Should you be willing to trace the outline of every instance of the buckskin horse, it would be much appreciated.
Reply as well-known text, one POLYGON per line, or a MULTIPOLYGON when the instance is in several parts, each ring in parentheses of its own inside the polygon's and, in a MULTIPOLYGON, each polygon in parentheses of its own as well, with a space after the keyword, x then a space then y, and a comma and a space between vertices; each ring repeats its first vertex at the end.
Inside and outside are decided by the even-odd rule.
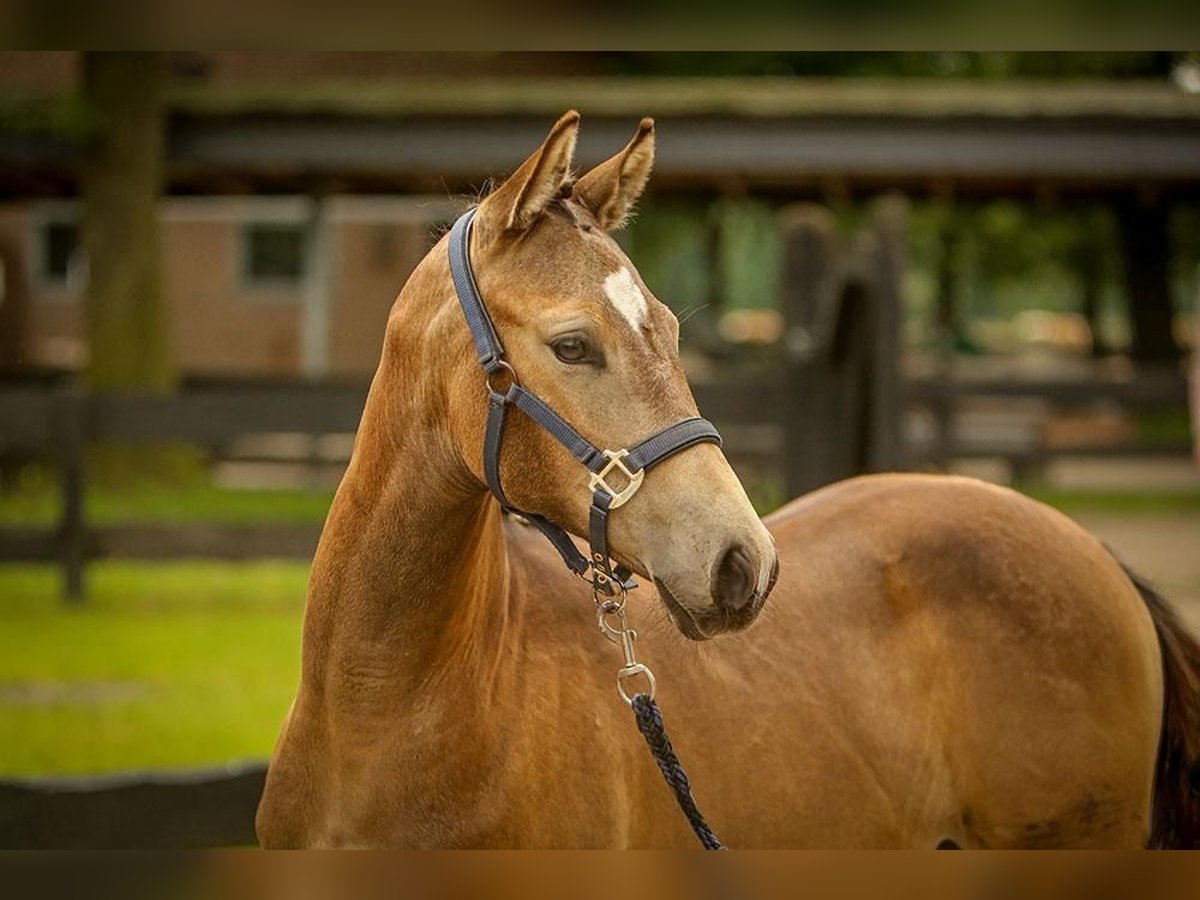
MULTIPOLYGON (((648 180, 654 153, 653 122, 646 119, 624 150, 576 180, 570 174, 579 116, 571 111, 511 177, 479 203, 462 248, 506 355, 503 371, 480 369, 456 290, 447 236, 418 265, 394 305, 349 467, 334 500, 313 562, 304 627, 302 676, 271 764, 256 826, 265 847, 687 847, 694 840, 613 687, 614 647, 599 637, 588 592, 534 527, 505 514, 488 487, 493 477, 527 518, 587 536, 593 476, 531 415, 511 412, 490 474, 483 458, 490 403, 518 380, 592 447, 624 448, 697 413, 677 355, 678 322, 651 293, 608 232, 621 227, 648 180)), ((629 615, 644 628, 640 651, 660 676, 659 700, 713 829, 734 847, 1081 847, 1196 846, 1200 838, 1200 648, 1158 596, 1066 516, 1012 491, 959 477, 896 475, 862 477, 818 490, 760 521, 717 445, 706 440, 632 475, 645 483, 607 522, 612 558, 649 584, 629 597, 629 615)))

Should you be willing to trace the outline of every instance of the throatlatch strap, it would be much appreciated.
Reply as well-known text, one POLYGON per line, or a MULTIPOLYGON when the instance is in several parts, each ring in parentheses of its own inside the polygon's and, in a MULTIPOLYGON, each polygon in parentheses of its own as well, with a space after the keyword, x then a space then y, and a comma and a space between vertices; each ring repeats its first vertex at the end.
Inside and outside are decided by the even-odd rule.
POLYGON ((485 477, 490 490, 505 510, 523 517, 549 540, 563 559, 565 565, 576 574, 583 575, 589 568, 588 559, 577 548, 567 532, 539 515, 525 512, 512 506, 503 490, 499 469, 500 459, 500 450, 506 418, 507 404, 503 397, 492 396, 489 400, 489 407, 485 433, 484 460, 485 477))
POLYGON ((513 510, 517 514, 523 516, 547 538, 558 552, 563 560, 564 564, 574 573, 581 576, 585 574, 589 568, 588 558, 580 552, 567 532, 558 526, 539 515, 513 510))
POLYGON ((478 290, 469 256, 471 226, 477 209, 471 209, 454 223, 449 240, 449 261, 452 279, 482 367, 489 374, 499 367, 504 355, 503 347, 478 290))

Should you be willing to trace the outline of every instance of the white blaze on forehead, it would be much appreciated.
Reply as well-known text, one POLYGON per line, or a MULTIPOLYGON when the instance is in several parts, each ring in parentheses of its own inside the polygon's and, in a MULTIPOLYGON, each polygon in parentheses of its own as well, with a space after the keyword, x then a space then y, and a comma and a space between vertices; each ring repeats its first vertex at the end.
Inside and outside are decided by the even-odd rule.
POLYGON ((647 313, 647 300, 627 267, 622 267, 606 277, 603 286, 606 297, 628 322, 635 331, 640 329, 646 321, 647 313))

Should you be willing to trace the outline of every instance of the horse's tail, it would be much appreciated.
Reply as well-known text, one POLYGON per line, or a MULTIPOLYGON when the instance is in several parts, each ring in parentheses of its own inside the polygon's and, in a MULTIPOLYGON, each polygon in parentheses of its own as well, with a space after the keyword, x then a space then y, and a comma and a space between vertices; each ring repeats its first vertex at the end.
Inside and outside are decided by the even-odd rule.
POLYGON ((1158 849, 1200 849, 1200 645, 1180 621, 1175 611, 1147 580, 1122 566, 1146 604, 1156 629, 1162 657, 1164 684, 1163 722, 1156 767, 1150 847, 1158 849))

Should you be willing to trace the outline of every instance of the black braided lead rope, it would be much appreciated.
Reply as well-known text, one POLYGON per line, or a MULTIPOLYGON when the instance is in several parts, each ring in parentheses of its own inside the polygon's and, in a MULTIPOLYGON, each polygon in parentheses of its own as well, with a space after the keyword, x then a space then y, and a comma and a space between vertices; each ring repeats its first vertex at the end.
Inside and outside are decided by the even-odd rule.
POLYGON ((690 782, 666 734, 662 716, 657 704, 648 694, 635 694, 631 701, 638 727, 645 739, 668 785, 674 793, 678 803, 697 837, 706 850, 723 850, 727 849, 709 827, 697 806, 691 792, 690 782))

